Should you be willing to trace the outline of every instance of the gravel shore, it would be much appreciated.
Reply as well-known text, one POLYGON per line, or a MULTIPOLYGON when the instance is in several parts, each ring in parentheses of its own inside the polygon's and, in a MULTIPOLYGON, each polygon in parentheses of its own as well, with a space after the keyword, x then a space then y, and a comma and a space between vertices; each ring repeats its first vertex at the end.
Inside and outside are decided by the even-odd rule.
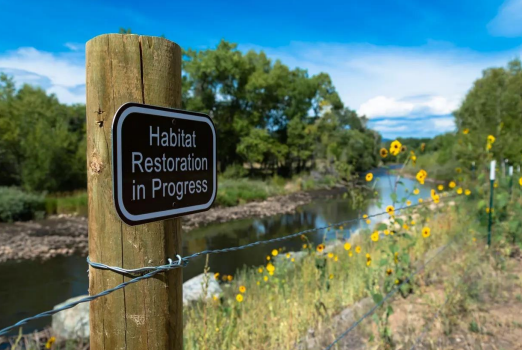
MULTIPOLYGON (((86 217, 61 215, 50 217, 44 220, 12 223, 0 223, 0 262, 28 260, 45 260, 59 256, 67 256, 75 254, 86 256, 88 252, 88 221, 86 217)), ((337 188, 294 193, 286 195, 273 197, 263 201, 249 203, 232 207, 223 207, 213 208, 208 211, 189 215, 182 218, 182 225, 185 233, 198 227, 214 223, 222 223, 234 220, 258 217, 265 217, 280 214, 292 213, 300 206, 310 202, 314 199, 328 197, 346 191, 343 187, 337 188)))

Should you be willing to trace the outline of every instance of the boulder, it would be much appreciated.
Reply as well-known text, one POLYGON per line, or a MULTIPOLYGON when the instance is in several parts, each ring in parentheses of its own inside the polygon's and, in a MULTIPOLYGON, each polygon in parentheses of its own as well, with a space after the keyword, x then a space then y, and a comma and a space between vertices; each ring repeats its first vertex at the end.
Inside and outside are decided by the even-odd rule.
MULTIPOLYGON (((52 326, 54 334, 58 337, 63 340, 83 338, 88 338, 90 334, 89 325, 89 303, 82 303, 72 308, 60 312, 52 316, 52 326)), ((192 301, 198 300, 204 297, 203 292, 204 273, 186 281, 183 285, 183 303, 186 304, 192 301)), ((218 283, 214 278, 214 273, 208 272, 209 280, 206 298, 220 295, 222 290, 218 283)), ((55 306, 54 309, 57 309, 86 297, 89 295, 84 295, 69 299, 55 306)))
POLYGON ((201 274, 187 281, 183 285, 183 302, 184 304, 204 298, 207 299, 214 296, 218 296, 223 292, 219 284, 214 277, 214 273, 210 272, 208 274, 209 279, 208 284, 207 295, 202 295, 204 294, 203 289, 204 278, 205 274, 201 274))
MULTIPOLYGON (((90 334, 89 325, 89 302, 79 304, 72 308, 60 312, 52 316, 52 326, 54 334, 62 340, 84 338, 88 338, 90 334)), ((56 305, 53 309, 57 309, 86 297, 89 295, 83 295, 69 299, 60 304, 56 305)))

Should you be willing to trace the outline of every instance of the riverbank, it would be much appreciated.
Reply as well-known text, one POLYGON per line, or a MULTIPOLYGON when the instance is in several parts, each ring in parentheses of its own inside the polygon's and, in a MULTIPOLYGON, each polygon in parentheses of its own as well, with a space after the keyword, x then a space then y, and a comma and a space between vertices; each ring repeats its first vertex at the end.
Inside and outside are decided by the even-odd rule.
MULTIPOLYGON (((88 252, 88 223, 86 217, 69 215, 56 215, 44 220, 10 223, 0 223, 0 263, 9 261, 38 260, 44 261, 59 256, 68 256, 76 254, 86 256, 88 252)), ((222 223, 234 220, 265 217, 280 214, 286 214, 295 212, 296 208, 308 203, 317 198, 326 198, 346 192, 345 187, 339 186, 333 188, 291 193, 290 194, 270 197, 265 200, 252 202, 231 207, 217 207, 205 212, 193 214, 182 218, 183 232, 188 232, 196 228, 215 223, 222 223)))

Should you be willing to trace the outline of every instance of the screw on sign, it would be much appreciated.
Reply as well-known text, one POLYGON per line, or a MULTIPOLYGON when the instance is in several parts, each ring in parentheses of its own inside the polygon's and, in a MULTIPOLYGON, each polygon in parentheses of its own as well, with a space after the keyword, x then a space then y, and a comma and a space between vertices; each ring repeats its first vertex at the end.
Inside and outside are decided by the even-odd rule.
POLYGON ((217 188, 216 163, 216 134, 212 120, 204 114, 134 103, 127 103, 120 107, 113 120, 112 130, 113 150, 113 172, 114 202, 119 216, 127 224, 136 225, 208 210, 215 199, 217 188))

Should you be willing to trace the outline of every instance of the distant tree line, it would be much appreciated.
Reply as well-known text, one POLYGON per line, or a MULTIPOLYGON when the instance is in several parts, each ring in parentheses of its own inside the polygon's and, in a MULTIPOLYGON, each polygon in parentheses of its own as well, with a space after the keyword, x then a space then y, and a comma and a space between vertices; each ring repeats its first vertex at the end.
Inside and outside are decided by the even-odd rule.
MULTIPOLYGON (((346 177, 377 165, 381 139, 378 133, 366 127, 367 120, 344 106, 328 74, 322 73, 311 76, 304 69, 291 69, 278 60, 273 61, 262 52, 250 51, 243 53, 237 49, 237 45, 223 40, 213 49, 183 51, 183 109, 211 114, 216 126, 218 135, 218 157, 220 172, 231 166, 247 165, 258 172, 287 176, 317 167, 337 172, 346 177)), ((49 95, 41 88, 25 85, 17 89, 12 78, 2 73, 0 79, 0 186, 20 186, 27 190, 52 192, 69 191, 86 187, 85 104, 68 105, 61 104, 53 94, 49 95)), ((130 28, 122 31, 130 34, 130 28)))

